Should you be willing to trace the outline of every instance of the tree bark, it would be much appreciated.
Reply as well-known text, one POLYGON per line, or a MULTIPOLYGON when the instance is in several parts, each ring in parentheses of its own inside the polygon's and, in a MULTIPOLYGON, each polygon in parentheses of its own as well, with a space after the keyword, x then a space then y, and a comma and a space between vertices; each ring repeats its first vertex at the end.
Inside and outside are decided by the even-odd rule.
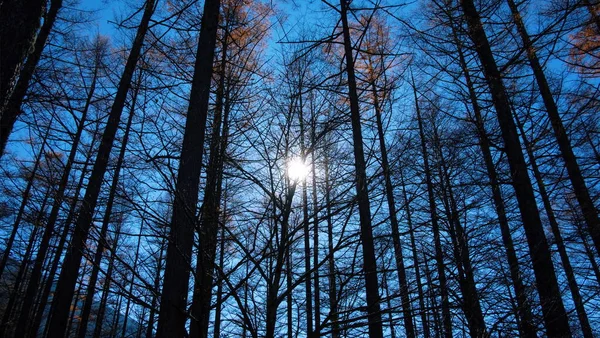
MULTIPOLYGON (((68 183, 72 167, 76 157, 79 145, 86 121, 88 112, 95 92, 97 76, 99 68, 99 55, 97 55, 92 81, 81 116, 80 122, 73 140, 70 152, 63 173, 59 182, 58 187, 50 213, 46 227, 44 230, 30 278, 30 282, 24 297, 24 303, 21 309, 16 328, 16 332, 20 335, 27 336, 30 329, 31 312, 38 290, 44 262, 46 258, 52 236, 57 227, 56 225, 68 183)), ((63 226, 68 227, 69 223, 63 226)))
POLYGON ((350 109, 355 170, 356 174, 356 195, 359 213, 363 260, 363 266, 365 277, 365 289, 367 305, 368 330, 370 338, 383 338, 379 289, 377 273, 377 267, 373 237, 370 205, 362 136, 358 93, 354 68, 354 62, 352 45, 347 14, 350 4, 348 0, 340 0, 340 9, 347 79, 348 83, 348 98, 350 102, 350 109))
POLYGON ((467 22, 470 36, 474 43, 482 65, 485 78, 489 87, 501 130, 511 172, 512 181, 515 191, 527 239, 537 284, 548 337, 564 337, 571 336, 568 320, 561 296, 555 272, 551 258, 550 249, 544 232, 536 202, 532 185, 528 175, 527 165, 525 161, 510 107, 510 103, 499 71, 478 13, 472 0, 459 0, 467 22))
POLYGON ((2 125, 0 125, 0 158, 3 153, 8 135, 12 126, 4 125, 5 118, 4 113, 5 107, 13 92, 16 83, 20 75, 23 63, 34 50, 37 33, 45 10, 46 4, 44 0, 4 0, 0 5, 0 51, 2 55, 0 59, 0 100, 0 113, 2 125))
POLYGON ((409 295, 409 291, 400 235, 398 219, 396 213, 396 205, 390 171, 386 144, 385 143, 385 137, 381 115, 381 109, 378 96, 379 95, 374 80, 371 84, 373 99, 381 156, 381 163, 385 184, 385 191, 390 219, 390 223, 394 248, 394 254, 400 289, 400 294, 402 302, 402 309, 405 333, 407 337, 411 338, 415 337, 415 333, 411 308, 411 301, 409 295))
POLYGON ((550 226, 559 254, 560 259, 564 269, 572 299, 574 303, 584 338, 593 338, 593 334, 576 279, 561 233, 558 222, 554 213, 551 202, 534 154, 532 145, 526 135, 522 124, 515 115, 516 123, 521 135, 529 160, 539 191, 548 219, 550 226))
POLYGON ((69 247, 67 251, 57 285, 55 296, 53 300, 54 311, 49 328, 49 336, 62 337, 65 332, 69 308, 74 291, 79 268, 93 218, 94 213, 116 134, 131 82, 141 51, 150 20, 156 6, 156 0, 147 0, 140 24, 123 72, 102 138, 95 163, 90 177, 79 215, 75 224, 75 230, 69 247))
POLYGON ((182 337, 186 335, 185 323, 187 318, 187 299, 192 249, 194 236, 196 209, 198 198, 198 188, 202 162, 206 124, 217 32, 220 4, 220 0, 206 0, 204 4, 204 12, 202 20, 189 106, 187 114, 184 136, 175 191, 175 199, 165 267, 164 280, 159 316, 157 337, 162 338, 175 336, 182 337))
POLYGON ((598 255, 600 255, 600 219, 596 208, 590 195, 573 150, 568 136, 559 113, 558 108, 547 80, 521 16, 517 6, 513 0, 507 0, 516 26, 520 36, 536 81, 541 95, 563 159, 577 200, 581 209, 590 234, 596 249, 598 255))
MULTIPOLYGON (((19 74, 15 87, 10 96, 6 97, 1 101, 0 114, 0 158, 3 153, 10 134, 17 119, 21 112, 21 106, 26 93, 51 31, 56 20, 59 9, 62 7, 62 0, 51 0, 49 10, 43 17, 43 23, 37 35, 33 48, 28 56, 22 69, 19 74)), ((44 8, 47 1, 42 1, 44 8)), ((3 56, 5 51, 4 46, 2 46, 3 56)), ((33 1, 21 1, 24 3, 33 1)), ((15 30, 20 30, 21 26, 15 30)), ((20 0, 16 0, 12 2, 17 2, 20 0)))
POLYGON ((429 206, 431 217, 432 232, 434 237, 435 257, 442 303, 442 317, 443 333, 445 338, 452 338, 452 325, 448 289, 445 271, 445 265, 443 255, 438 218, 430 167, 429 162, 429 157, 425 138, 423 122, 422 118, 414 79, 412 79, 412 84, 414 96, 421 147, 423 159, 423 168, 425 172, 429 206))
MULTIPOLYGON (((96 289, 96 285, 98 277, 103 254, 107 245, 107 234, 110 223, 113 207, 119 183, 121 169, 123 164, 132 123, 135 112, 137 98, 142 76, 140 73, 140 78, 134 91, 130 111, 124 133, 120 151, 114 171, 115 170, 111 184, 108 198, 104 213, 103 220, 100 231, 91 273, 88 283, 84 305, 80 315, 80 323, 78 333, 78 338, 85 338, 86 336, 89 317, 94 300, 96 289)), ((115 246, 112 250, 116 250, 115 246)))

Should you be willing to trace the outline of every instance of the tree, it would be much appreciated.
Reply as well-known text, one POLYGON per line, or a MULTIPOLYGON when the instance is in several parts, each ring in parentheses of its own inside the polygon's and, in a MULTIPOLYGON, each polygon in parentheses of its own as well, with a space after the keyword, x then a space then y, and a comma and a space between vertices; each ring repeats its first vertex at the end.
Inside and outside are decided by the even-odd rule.
POLYGON ((478 13, 472 0, 462 0, 460 1, 469 29, 469 33, 481 62, 486 80, 488 84, 501 129, 505 148, 511 170, 512 183, 515 190, 532 260, 546 326, 548 335, 558 337, 571 335, 566 313, 562 300, 547 241, 544 233, 531 182, 528 176, 527 167, 522 150, 506 91, 478 13))
POLYGON ((194 237, 196 206, 198 199, 198 189, 201 166, 211 81, 216 41, 220 4, 220 0, 206 0, 204 6, 204 12, 201 26, 189 104, 175 190, 175 197, 171 227, 167 251, 164 280, 158 324, 157 337, 185 336, 186 309, 191 260, 192 246, 194 237))

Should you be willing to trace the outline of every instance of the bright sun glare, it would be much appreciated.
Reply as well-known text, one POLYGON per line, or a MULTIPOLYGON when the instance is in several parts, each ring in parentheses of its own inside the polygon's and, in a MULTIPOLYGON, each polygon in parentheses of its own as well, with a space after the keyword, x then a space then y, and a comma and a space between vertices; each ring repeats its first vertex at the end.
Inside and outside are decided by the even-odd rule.
POLYGON ((301 181, 305 179, 308 175, 309 171, 309 167, 305 164, 301 158, 292 158, 288 163, 287 169, 289 178, 294 181, 301 181))

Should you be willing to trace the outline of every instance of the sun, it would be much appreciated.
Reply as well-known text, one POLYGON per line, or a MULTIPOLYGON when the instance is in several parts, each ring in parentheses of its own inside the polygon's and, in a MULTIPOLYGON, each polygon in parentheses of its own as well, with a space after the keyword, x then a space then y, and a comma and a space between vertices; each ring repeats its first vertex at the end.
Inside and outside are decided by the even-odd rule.
POLYGON ((289 178, 293 181, 301 181, 307 178, 309 171, 309 165, 306 165, 302 159, 298 157, 288 160, 287 169, 287 173, 289 178))

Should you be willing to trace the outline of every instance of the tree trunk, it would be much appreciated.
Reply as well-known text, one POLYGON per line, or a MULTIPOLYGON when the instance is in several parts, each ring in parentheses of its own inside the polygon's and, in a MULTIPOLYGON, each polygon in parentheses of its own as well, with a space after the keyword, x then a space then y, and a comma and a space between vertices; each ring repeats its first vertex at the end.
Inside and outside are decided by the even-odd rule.
POLYGON ((121 229, 121 225, 122 219, 115 229, 115 238, 113 244, 113 248, 106 273, 103 288, 101 300, 98 308, 98 312, 96 316, 93 338, 98 338, 102 337, 103 333, 102 331, 104 322, 104 318, 108 301, 108 296, 110 292, 110 288, 112 279, 112 275, 114 267, 114 263, 116 252, 117 251, 113 249, 118 247, 119 240, 121 229))
POLYGON ((333 231, 332 211, 331 190, 329 172, 329 154, 325 154, 324 165, 325 195, 328 242, 328 267, 329 295, 329 309, 330 313, 329 315, 331 323, 332 338, 340 338, 340 331, 338 315, 338 307, 336 277, 336 272, 334 256, 333 231))
MULTIPOLYGON (((136 107, 136 103, 139 90, 141 83, 142 76, 140 73, 138 82, 134 91, 130 111, 124 133, 120 151, 114 171, 115 170, 111 184, 106 206, 104 212, 103 220, 100 232, 93 263, 92 270, 89 280, 83 307, 80 317, 80 324, 78 334, 78 338, 85 338, 86 336, 89 317, 94 300, 96 289, 96 285, 103 254, 106 247, 106 239, 112 213, 112 211, 119 183, 121 169, 124 161, 129 135, 136 107)), ((115 246, 112 250, 116 250, 115 246)))
MULTIPOLYGON (((39 298, 40 299, 40 303, 33 312, 35 314, 35 319, 29 330, 29 338, 34 338, 38 336, 38 331, 41 325, 42 320, 45 315, 44 311, 48 302, 51 291, 54 286, 54 280, 57 270, 62 258, 62 252, 65 246, 73 219, 77 215, 75 213, 79 199, 80 192, 83 186, 85 178, 86 178, 91 156, 95 147, 93 141, 87 153, 85 164, 81 171, 81 174, 77 186, 73 195, 73 199, 69 208, 66 219, 63 226, 63 230, 57 247, 55 255, 44 286, 43 291, 39 298)), ((93 134, 94 136, 98 134, 98 124, 96 124, 96 128, 93 134)), ((95 141, 95 136, 91 138, 95 141)), ((47 313, 52 314, 51 310, 47 313)))
POLYGON ((540 194, 556 244, 564 271, 567 278, 567 282, 576 310, 584 338, 592 338, 593 334, 579 289, 576 279, 560 230, 551 202, 534 154, 532 145, 527 138, 522 124, 515 115, 516 123, 519 129, 529 160, 540 194))
POLYGON ((524 158, 516 127, 511 112, 509 100, 506 93, 500 72, 497 67, 494 57, 478 13, 472 0, 460 0, 466 18, 471 38, 475 44, 475 48, 482 64, 484 75, 489 87, 501 130, 507 155, 514 187, 528 243, 539 294, 548 337, 562 337, 571 336, 568 320, 561 296, 560 291, 551 258, 550 249, 546 239, 538 210, 532 185, 527 172, 527 165, 524 158))
POLYGON ((430 209, 432 230, 434 238, 435 253, 435 257, 442 303, 442 315, 443 333, 445 338, 452 338, 452 325, 448 289, 445 272, 445 265, 443 255, 438 218, 430 167, 429 162, 429 157, 425 138, 424 129, 415 83, 413 77, 412 84, 416 110, 423 161, 423 168, 424 169, 428 195, 429 209, 430 209))
POLYGON ((164 238, 161 242, 160 251, 157 263, 156 273, 154 277, 154 287, 152 299, 152 306, 150 310, 147 330, 146 331, 146 338, 153 338, 153 331, 155 319, 155 308, 157 305, 157 297, 153 294, 158 293, 160 286, 160 281, 162 266, 165 243, 164 238))
POLYGON ((394 248, 394 254, 400 289, 400 294, 402 302, 402 311, 406 336, 410 338, 415 337, 411 307, 411 301, 409 295, 409 291, 402 249, 403 250, 400 236, 399 225, 396 213, 396 205, 390 171, 386 144, 385 143, 385 137, 381 115, 381 110, 379 102, 378 94, 375 82, 371 83, 373 99, 381 156, 381 160, 385 185, 385 191, 388 207, 388 211, 390 218, 390 224, 392 232, 392 237, 394 248))
MULTIPOLYGON (((187 300, 192 248, 193 244, 199 180, 201 170, 212 73, 220 5, 220 0, 206 0, 204 4, 204 12, 202 20, 194 73, 192 81, 191 95, 186 122, 177 180, 175 188, 175 199, 165 267, 164 280, 159 316, 157 337, 162 338, 177 336, 182 337, 186 335, 185 323, 187 318, 187 300)), ((204 243, 210 245, 215 243, 204 243)))
POLYGON ((569 138, 563 124, 555 101, 543 70, 521 17, 517 6, 513 0, 507 0, 513 17, 514 22, 520 35, 538 86, 541 95, 563 159, 577 200, 582 211, 583 215, 597 252, 600 256, 600 219, 598 216, 598 212, 592 200, 571 145, 569 138))
POLYGON ((522 337, 533 338, 537 337, 537 331, 533 323, 532 313, 530 304, 529 304, 521 276, 518 259, 516 254, 506 213, 505 203, 501 193, 501 189, 490 148, 490 142, 484 126, 480 108, 477 96, 463 52, 461 43, 456 34, 455 29, 453 25, 453 35, 457 50, 460 65, 464 75, 475 119, 475 123, 480 147, 486 167, 487 174, 489 178, 495 210, 498 217, 498 221, 501 231, 503 243, 505 248, 509 267, 512 285, 515 293, 519 318, 518 325, 522 337))
POLYGON ((67 322, 69 308, 73 295, 79 268, 89 232, 90 227, 93 222, 93 217, 112 148, 130 85, 143 44, 145 35, 156 4, 156 0, 147 0, 140 24, 122 76, 120 81, 113 105, 110 112, 108 121, 102 137, 96 160, 90 177, 79 215, 75 224, 75 230, 69 247, 67 251, 57 285, 55 296, 53 300, 54 312, 50 322, 49 335, 59 337, 64 335, 67 322))
POLYGON ((353 139, 354 160, 356 175, 356 195, 359 213, 363 260, 363 266, 365 277, 365 289, 367 305, 368 330, 370 338, 383 338, 383 330, 381 316, 381 312, 376 260, 372 229, 371 213, 364 155, 359 106, 359 100, 354 69, 354 61, 347 14, 350 4, 347 0, 340 0, 342 28, 348 89, 348 96, 350 103, 350 110, 353 139))
MULTIPOLYGON (((133 289, 135 281, 135 273, 134 273, 131 280, 129 289, 128 294, 124 317, 123 325, 120 337, 127 337, 127 326, 129 318, 131 299, 133 293, 133 289)), ((134 258, 134 262, 132 271, 137 272, 138 261, 139 257, 141 241, 143 232, 144 219, 142 218, 140 226, 138 240, 135 254, 134 258)), ((142 325, 139 322, 138 325, 142 325)))
MULTIPOLYGON (((0 101, 0 158, 3 153, 10 134, 17 119, 21 112, 21 106, 26 93, 51 31, 56 20, 59 9, 62 7, 62 0, 51 0, 49 10, 43 17, 43 23, 38 33, 32 50, 27 58, 23 67, 18 76, 18 80, 12 93, 0 101)), ((38 3, 41 1, 22 1, 23 3, 30 2, 34 2, 38 3)), ((44 9, 47 1, 42 1, 44 9)), ((2 46, 3 56, 5 51, 4 46, 2 46)), ((22 27, 20 27, 14 31, 19 31, 22 27)), ((12 2, 19 2, 17 0, 12 2)))
POLYGON ((2 124, 0 126, 0 157, 2 156, 12 125, 5 125, 6 118, 11 119, 9 115, 5 116, 5 108, 13 92, 16 83, 20 75, 23 62, 28 58, 30 54, 35 53, 36 39, 41 20, 44 14, 46 5, 46 1, 42 0, 6 0, 0 3, 0 49, 2 56, 0 59, 0 84, 0 115, 2 124))
POLYGON ((403 202, 405 207, 405 211, 407 219, 408 230, 410 237, 413 264, 415 271, 415 277, 419 302, 420 314, 423 330, 424 338, 429 338, 430 334, 429 325, 427 317, 427 312, 425 306, 425 296, 424 296, 421 278, 421 274, 418 257, 412 217, 408 196, 406 189, 406 185, 402 171, 400 169, 400 177, 402 189, 403 202))
POLYGON ((311 148, 313 146, 311 171, 312 173, 312 187, 313 223, 313 255, 314 277, 314 328, 315 336, 319 337, 321 328, 320 289, 320 284, 319 269, 320 265, 319 258, 319 217, 318 212, 319 208, 318 203, 317 190, 316 159, 317 157, 314 148, 317 142, 316 135, 316 113, 313 108, 311 114, 311 148))

